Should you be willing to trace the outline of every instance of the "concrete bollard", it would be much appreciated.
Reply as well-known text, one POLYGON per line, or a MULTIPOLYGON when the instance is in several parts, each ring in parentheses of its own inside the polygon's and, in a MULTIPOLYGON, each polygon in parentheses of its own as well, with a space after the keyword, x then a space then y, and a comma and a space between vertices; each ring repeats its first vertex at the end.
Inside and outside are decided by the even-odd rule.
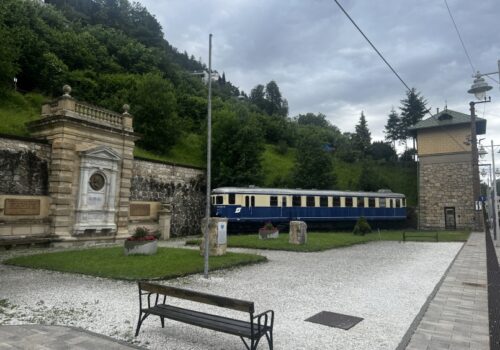
MULTIPOLYGON (((227 244, 227 218, 211 217, 209 220, 209 225, 208 229, 209 233, 209 256, 218 256, 226 254, 227 244)), ((204 234, 200 247, 200 251, 201 255, 204 255, 205 249, 205 236, 204 234)), ((203 219, 202 224, 202 230, 204 230, 206 223, 206 219, 203 219)))
POLYGON ((291 244, 295 244, 299 245, 308 243, 307 242, 307 226, 305 222, 301 221, 290 221, 289 226, 289 243, 291 244))

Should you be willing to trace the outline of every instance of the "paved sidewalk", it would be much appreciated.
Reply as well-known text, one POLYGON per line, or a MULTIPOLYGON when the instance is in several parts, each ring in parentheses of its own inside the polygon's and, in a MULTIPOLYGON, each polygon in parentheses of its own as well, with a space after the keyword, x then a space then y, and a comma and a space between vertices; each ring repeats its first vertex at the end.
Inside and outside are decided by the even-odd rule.
POLYGON ((444 279, 443 283, 430 303, 406 348, 408 350, 435 350, 448 349, 459 350, 464 349, 489 350, 489 330, 488 307, 487 274, 485 236, 484 232, 473 232, 457 257, 444 279))
POLYGON ((138 347, 98 334, 74 327, 60 326, 36 325, 5 325, 0 327, 0 349, 37 349, 66 350, 70 349, 87 350, 95 350, 99 349, 114 350, 143 349, 138 347))

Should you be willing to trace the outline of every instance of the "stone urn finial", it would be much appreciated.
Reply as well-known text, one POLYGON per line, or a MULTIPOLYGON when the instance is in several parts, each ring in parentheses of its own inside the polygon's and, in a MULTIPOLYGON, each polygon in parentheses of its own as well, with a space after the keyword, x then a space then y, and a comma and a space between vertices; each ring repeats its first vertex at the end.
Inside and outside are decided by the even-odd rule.
POLYGON ((66 97, 72 97, 70 96, 71 90, 72 92, 71 86, 66 84, 67 85, 64 85, 62 89, 64 93, 63 96, 66 97))
POLYGON ((124 113, 122 113, 127 115, 129 114, 130 106, 128 104, 124 104, 122 108, 123 108, 124 113))

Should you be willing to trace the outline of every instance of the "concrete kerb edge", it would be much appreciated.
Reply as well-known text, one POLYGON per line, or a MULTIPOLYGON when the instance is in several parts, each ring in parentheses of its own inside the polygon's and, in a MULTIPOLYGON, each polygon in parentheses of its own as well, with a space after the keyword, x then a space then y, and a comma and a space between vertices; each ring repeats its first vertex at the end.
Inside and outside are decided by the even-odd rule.
POLYGON ((468 241, 464 242, 462 246, 457 253, 454 258, 450 263, 448 267, 443 275, 430 294, 425 302, 422 306, 419 312, 415 317, 399 344, 395 350, 405 350, 422 319, 429 306, 429 305, 434 298, 444 281, 455 262, 457 258, 466 245, 468 241))
POLYGON ((2 327, 26 327, 39 325, 37 326, 53 327, 51 326, 57 327, 61 327, 68 328, 75 331, 84 333, 103 339, 107 340, 132 348, 141 350, 145 350, 145 348, 137 346, 137 345, 130 343, 101 334, 90 331, 79 327, 66 325, 52 324, 24 324, 20 325, 2 325, 2 327))

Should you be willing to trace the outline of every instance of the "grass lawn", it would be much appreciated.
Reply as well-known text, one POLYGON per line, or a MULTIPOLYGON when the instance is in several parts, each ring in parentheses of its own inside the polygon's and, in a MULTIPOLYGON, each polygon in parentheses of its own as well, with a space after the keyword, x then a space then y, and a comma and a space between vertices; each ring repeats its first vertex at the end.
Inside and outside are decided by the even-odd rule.
MULTIPOLYGON (((281 250, 305 252, 309 252, 320 251, 380 240, 391 241, 402 241, 403 231, 381 231, 380 235, 376 232, 371 233, 364 236, 353 235, 352 233, 327 233, 329 232, 318 233, 312 232, 308 233, 308 240, 306 244, 302 245, 294 245, 288 243, 288 233, 284 233, 280 234, 278 239, 262 240, 258 238, 258 235, 228 235, 228 247, 236 247, 260 249, 281 250)), ((469 236, 469 232, 457 231, 438 231, 438 238, 440 242, 461 241, 466 241, 469 236)), ((407 237, 406 241, 424 241, 431 242, 435 241, 435 237, 436 231, 406 231, 409 235, 413 234, 422 236, 424 237, 407 237)), ((191 240, 185 243, 189 245, 199 244, 201 240, 191 240)))
MULTIPOLYGON (((204 261, 198 250, 171 248, 158 248, 157 254, 152 256, 143 256, 137 255, 127 256, 123 255, 123 247, 113 247, 111 248, 94 248, 82 250, 48 253, 17 257, 7 260, 5 264, 42 269, 83 274, 93 276, 127 280, 150 279, 169 279, 195 273, 203 272, 204 266, 204 261)), ((259 255, 235 253, 227 253, 226 255, 217 257, 210 257, 209 262, 210 270, 220 269, 266 261, 265 257, 259 255)))

